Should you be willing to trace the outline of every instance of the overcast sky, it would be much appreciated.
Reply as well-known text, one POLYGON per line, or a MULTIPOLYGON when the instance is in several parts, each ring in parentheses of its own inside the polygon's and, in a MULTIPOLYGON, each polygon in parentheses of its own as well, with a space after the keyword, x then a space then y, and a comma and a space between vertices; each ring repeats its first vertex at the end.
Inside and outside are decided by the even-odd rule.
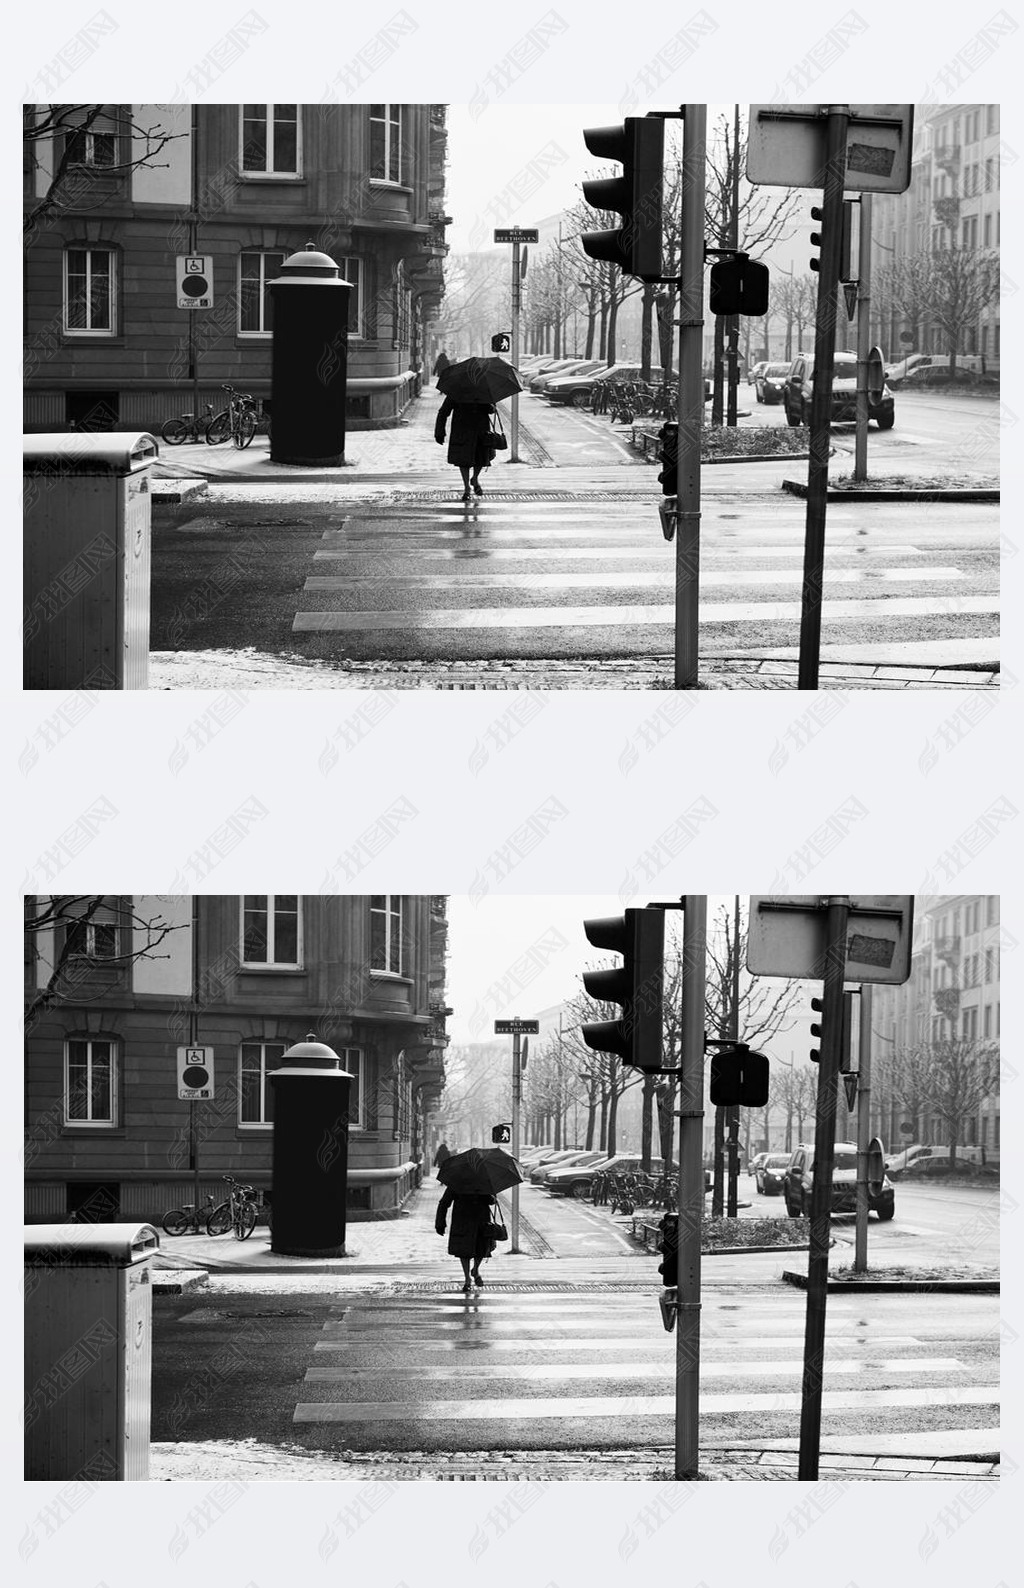
MULTIPOLYGON (((455 1012, 446 1025, 455 1044, 494 1039, 494 1020, 516 1016, 530 1018, 571 997, 581 988, 580 976, 584 968, 609 961, 609 955, 587 943, 582 924, 585 918, 622 915, 624 905, 619 895, 486 895, 478 900, 466 895, 449 896, 449 948, 447 1000, 455 1012)), ((724 906, 732 911, 732 895, 708 897, 709 931, 716 912, 724 906)), ((747 898, 740 900, 745 915, 747 898)), ((815 989, 808 983, 808 998, 815 989)))
MULTIPOLYGON (((493 247, 493 228, 516 224, 529 228, 573 205, 581 196, 579 185, 584 176, 609 167, 584 148, 583 128, 621 124, 625 112, 619 104, 489 104, 477 115, 477 106, 450 104, 447 110, 449 131, 446 212, 454 219, 446 235, 454 253, 493 247)), ((718 117, 734 113, 731 105, 708 105, 708 142, 718 117)), ((652 105, 629 106, 629 114, 643 115, 652 105)), ((814 202, 814 195, 808 192, 807 204, 814 202)))

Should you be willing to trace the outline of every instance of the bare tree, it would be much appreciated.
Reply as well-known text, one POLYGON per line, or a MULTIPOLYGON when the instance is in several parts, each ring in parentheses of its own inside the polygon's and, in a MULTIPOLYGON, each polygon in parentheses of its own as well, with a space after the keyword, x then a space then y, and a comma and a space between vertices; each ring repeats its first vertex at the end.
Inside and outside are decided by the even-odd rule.
MULTIPOLYGON (((720 116, 708 144, 705 203, 706 234, 716 247, 741 250, 757 258, 790 235, 800 209, 800 195, 794 191, 751 186, 741 174, 746 148, 746 127, 738 108, 732 117, 720 116)), ((724 354, 726 329, 724 316, 716 316, 715 337, 715 361, 711 424, 721 424, 723 416, 724 354)), ((729 352, 729 384, 728 423, 736 425, 738 316, 730 316, 728 328, 729 352)))
POLYGON ((917 1118, 926 1113, 936 1116, 942 1123, 951 1163, 955 1165, 964 1120, 978 1111, 983 1103, 998 1092, 999 1052, 998 1045, 973 1038, 951 1036, 910 1048, 894 1050, 890 1060, 889 1075, 894 1094, 903 1106, 917 1118))
POLYGON ((156 158, 173 141, 188 134, 171 132, 158 123, 143 125, 135 120, 130 108, 119 104, 26 105, 23 121, 23 137, 29 166, 35 171, 41 166, 40 149, 51 144, 56 156, 45 192, 30 204, 24 215, 23 231, 31 236, 52 213, 73 203, 80 210, 89 191, 89 208, 95 207, 96 180, 127 173, 140 168, 167 166, 156 158), (88 140, 92 140, 92 159, 87 158, 88 140))
POLYGON ((997 253, 981 251, 953 244, 946 248, 935 251, 930 257, 930 297, 929 308, 932 321, 941 330, 950 360, 951 375, 955 375, 957 353, 965 351, 963 344, 965 332, 975 327, 983 310, 999 295, 999 257, 997 253))
POLYGON ((50 966, 44 983, 34 988, 26 1006, 25 1023, 29 1030, 47 1010, 59 1004, 118 985, 126 968, 143 959, 170 958, 155 951, 174 932, 187 929, 184 923, 170 923, 162 916, 142 917, 129 897, 93 895, 63 896, 25 896, 24 928, 28 960, 50 966), (52 958, 44 958, 44 940, 52 933, 52 958))

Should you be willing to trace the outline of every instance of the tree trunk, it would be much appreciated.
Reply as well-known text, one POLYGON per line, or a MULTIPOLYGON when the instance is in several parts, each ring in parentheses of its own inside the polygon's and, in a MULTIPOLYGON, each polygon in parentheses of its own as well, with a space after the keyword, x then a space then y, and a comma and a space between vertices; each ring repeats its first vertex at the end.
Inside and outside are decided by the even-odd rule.
POLYGON ((649 384, 651 379, 653 332, 653 318, 655 290, 654 284, 644 284, 642 298, 641 346, 641 378, 649 384))

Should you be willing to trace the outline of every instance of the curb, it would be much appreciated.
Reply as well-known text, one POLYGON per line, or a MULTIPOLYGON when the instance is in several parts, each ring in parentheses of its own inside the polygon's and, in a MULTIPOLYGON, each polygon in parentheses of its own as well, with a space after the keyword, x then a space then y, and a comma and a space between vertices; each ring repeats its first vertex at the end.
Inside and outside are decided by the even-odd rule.
POLYGON ((202 1288, 209 1283, 209 1271, 204 1269, 196 1269, 178 1270, 153 1268, 151 1272, 151 1282, 154 1293, 178 1295, 202 1288))
MULTIPOLYGON (((1000 493, 999 489, 980 488, 972 490, 948 490, 936 489, 914 490, 844 490, 828 489, 826 495, 827 502, 917 502, 921 501, 982 502, 1000 502, 1000 493)), ((780 489, 801 498, 807 498, 808 488, 805 483, 784 479, 780 489)))
MULTIPOLYGON (((873 1280, 859 1281, 829 1278, 826 1288, 829 1293, 897 1293, 999 1294, 1000 1280, 953 1281, 925 1281, 921 1280, 893 1281, 873 1280)), ((807 1276, 784 1270, 781 1276, 784 1282, 803 1290, 807 1290, 807 1276)))
POLYGON ((786 1243, 781 1245, 765 1246, 751 1246, 719 1247, 702 1250, 701 1256, 730 1255, 740 1255, 770 1253, 801 1252, 810 1250, 809 1243, 786 1243))

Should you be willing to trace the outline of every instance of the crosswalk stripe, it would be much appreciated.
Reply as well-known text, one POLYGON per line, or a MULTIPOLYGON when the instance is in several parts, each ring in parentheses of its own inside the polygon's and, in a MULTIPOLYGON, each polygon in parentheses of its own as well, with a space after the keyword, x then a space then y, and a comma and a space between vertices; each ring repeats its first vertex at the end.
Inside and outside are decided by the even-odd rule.
MULTIPOLYGON (((408 632, 412 617, 418 630, 446 630, 620 627, 672 627, 675 621, 674 592, 670 590, 662 606, 545 607, 437 610, 432 609, 369 611, 365 612, 299 611, 293 625, 295 632, 361 632, 398 628, 408 632)), ((824 611, 825 621, 936 617, 994 616, 999 609, 996 597, 918 598, 884 600, 829 600, 826 595, 824 611)), ((795 602, 701 604, 698 621, 704 625, 753 621, 794 623, 800 614, 795 602)))
MULTIPOLYGON (((627 571, 610 570, 544 573, 463 573, 448 575, 389 575, 387 588, 392 592, 435 590, 488 589, 507 590, 530 589, 609 589, 663 587, 674 594, 674 577, 671 569, 642 570, 634 567, 627 571)), ((957 582, 967 576, 955 567, 834 570, 826 585, 859 584, 957 582)), ((800 586, 803 571, 795 567, 781 570, 702 569, 701 586, 800 586)), ((309 576, 305 582, 305 591, 359 592, 369 581, 355 573, 345 576, 309 576)))
MULTIPOLYGON (((543 549, 547 561, 592 561, 611 560, 656 562, 660 566, 674 566, 672 555, 663 545, 641 546, 625 543, 620 545, 598 546, 533 545, 529 547, 488 547, 487 561, 520 561, 543 549)), ((339 544, 321 547, 313 553, 313 563, 335 561, 356 564, 363 558, 372 566, 380 558, 380 545, 369 541, 366 549, 346 541, 339 544)), ((745 564, 754 564, 762 560, 787 560, 799 566, 803 550, 802 540, 767 545, 749 544, 741 552, 745 564)), ((403 552, 402 563, 412 565, 433 561, 455 566, 459 561, 449 549, 423 545, 403 552)), ((739 555, 738 547, 704 546, 701 552, 701 568, 722 560, 733 564, 739 555)), ((913 557, 922 558, 926 555, 922 547, 898 542, 877 553, 878 558, 913 557)), ((852 544, 830 551, 829 568, 839 558, 851 558, 861 565, 864 561, 863 547, 852 544)))
MULTIPOLYGON (((433 1339, 417 1331, 398 1337, 395 1330, 388 1328, 384 1338, 390 1346, 415 1342, 418 1352, 448 1354, 485 1350, 489 1356, 506 1351, 523 1354, 541 1354, 558 1350, 577 1350, 585 1347, 577 1343, 558 1343, 549 1337, 531 1338, 521 1334, 505 1340, 495 1338, 488 1332, 487 1338, 433 1339)), ((593 1353, 628 1352, 659 1353, 668 1358, 676 1350, 674 1338, 663 1334, 601 1338, 588 1333, 584 1344, 587 1351, 593 1353)), ((316 1353, 344 1352, 355 1363, 361 1350, 369 1360, 369 1352, 379 1357, 379 1345, 363 1346, 355 1343, 352 1333, 342 1336, 326 1337, 314 1343, 316 1353)), ((750 1339, 742 1336, 742 1349, 791 1350, 803 1344, 803 1334, 792 1334, 750 1339)), ((735 1350, 740 1338, 710 1337, 703 1335, 701 1353, 710 1358, 717 1349, 735 1350)), ((871 1340, 871 1349, 898 1345, 916 1347, 923 1343, 915 1337, 886 1336, 871 1340)), ((859 1340, 861 1333, 850 1330, 849 1334, 859 1340)), ((850 1340, 836 1342, 849 1348, 850 1340)))
MULTIPOLYGON (((293 1416, 294 1423, 489 1421, 602 1418, 655 1416, 674 1417, 675 1394, 640 1396, 468 1399, 442 1401, 298 1403, 293 1416)), ((928 1406, 986 1406, 998 1404, 998 1393, 988 1385, 822 1392, 822 1412, 928 1406)), ((754 1396, 744 1393, 701 1396, 701 1412, 704 1417, 737 1412, 798 1412, 802 1397, 796 1390, 754 1396)))
MULTIPOLYGON (((460 1383, 465 1380, 620 1379, 664 1378, 671 1369, 664 1361, 617 1363, 550 1363, 496 1366, 472 1363, 459 1365, 455 1375, 450 1367, 416 1365, 408 1368, 387 1366, 388 1382, 408 1380, 451 1383, 454 1375, 460 1383)), ((825 1372, 832 1375, 861 1376, 877 1371, 893 1373, 964 1371, 964 1364, 955 1358, 909 1359, 899 1358, 879 1361, 850 1359, 826 1360, 825 1372)), ((700 1379, 753 1378, 761 1379, 799 1377, 803 1370, 802 1359, 793 1359, 780 1362, 711 1362, 701 1359, 700 1379)), ((348 1382, 353 1376, 353 1364, 346 1362, 320 1364, 305 1371, 305 1382, 348 1382)), ((369 1364, 357 1370, 370 1375, 378 1370, 369 1364)))

